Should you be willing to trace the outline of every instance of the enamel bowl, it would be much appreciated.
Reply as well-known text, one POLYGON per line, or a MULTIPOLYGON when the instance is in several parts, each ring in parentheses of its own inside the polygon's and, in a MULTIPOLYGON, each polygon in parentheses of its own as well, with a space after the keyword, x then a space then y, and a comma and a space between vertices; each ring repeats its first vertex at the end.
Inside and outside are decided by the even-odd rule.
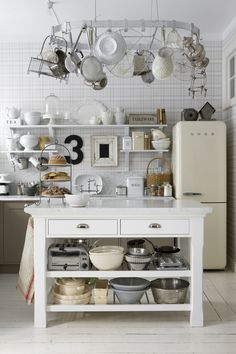
POLYGON ((84 207, 88 204, 89 200, 89 195, 87 194, 81 193, 77 193, 79 194, 65 194, 65 200, 67 204, 73 207, 84 207))
POLYGON ((24 148, 25 152, 26 151, 34 150, 34 149, 38 144, 39 140, 37 136, 33 135, 32 135, 28 133, 27 135, 24 135, 20 137, 20 143, 24 148))

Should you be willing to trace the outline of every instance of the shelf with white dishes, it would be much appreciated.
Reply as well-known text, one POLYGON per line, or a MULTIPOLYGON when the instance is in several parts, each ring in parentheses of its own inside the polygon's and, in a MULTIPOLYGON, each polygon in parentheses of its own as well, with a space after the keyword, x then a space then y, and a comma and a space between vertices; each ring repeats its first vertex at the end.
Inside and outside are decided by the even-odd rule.
POLYGON ((134 125, 124 124, 120 125, 116 124, 107 125, 101 124, 97 125, 87 124, 89 125, 75 124, 51 124, 45 125, 41 124, 43 125, 17 125, 19 126, 13 125, 4 125, 4 127, 7 127, 13 130, 22 129, 49 129, 54 128, 58 129, 69 128, 82 128, 80 129, 87 128, 92 128, 101 129, 112 128, 116 129, 123 128, 129 129, 136 128, 157 128, 161 129, 167 127, 167 125, 154 124, 150 125, 151 124, 145 125, 139 125, 141 124, 134 125))

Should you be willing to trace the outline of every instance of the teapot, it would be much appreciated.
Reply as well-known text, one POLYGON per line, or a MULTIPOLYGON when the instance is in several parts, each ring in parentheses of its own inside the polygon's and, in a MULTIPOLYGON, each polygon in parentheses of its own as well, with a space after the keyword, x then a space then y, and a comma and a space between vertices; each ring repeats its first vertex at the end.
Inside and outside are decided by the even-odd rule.
POLYGON ((12 119, 16 119, 16 118, 20 117, 21 113, 21 109, 15 108, 17 107, 11 106, 13 107, 8 108, 10 107, 6 107, 6 110, 8 118, 12 119))
POLYGON ((157 140, 161 139, 166 138, 165 132, 164 134, 161 130, 157 129, 151 129, 151 132, 152 140, 157 140))

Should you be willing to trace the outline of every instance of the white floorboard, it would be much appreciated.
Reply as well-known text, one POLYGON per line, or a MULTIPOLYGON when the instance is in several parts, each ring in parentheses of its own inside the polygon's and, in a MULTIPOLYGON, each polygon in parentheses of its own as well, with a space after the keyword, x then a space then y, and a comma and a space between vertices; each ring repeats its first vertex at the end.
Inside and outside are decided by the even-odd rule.
POLYGON ((236 353, 236 274, 227 272, 205 272, 204 277, 204 316, 205 326, 201 328, 191 328, 189 324, 189 313, 85 313, 84 315, 71 313, 67 314, 50 314, 50 320, 48 329, 33 329, 33 306, 26 305, 21 295, 15 288, 17 275, 0 275, 0 354, 102 354, 119 354, 149 354, 153 353, 164 354, 170 353, 181 354, 208 354, 215 353, 219 354, 236 353))

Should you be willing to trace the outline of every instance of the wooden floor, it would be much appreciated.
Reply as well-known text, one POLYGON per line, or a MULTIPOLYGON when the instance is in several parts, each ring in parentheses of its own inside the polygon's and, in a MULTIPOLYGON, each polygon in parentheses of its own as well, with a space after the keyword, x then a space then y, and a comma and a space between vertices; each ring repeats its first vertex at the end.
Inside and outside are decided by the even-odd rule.
POLYGON ((83 317, 79 314, 54 314, 47 329, 33 329, 33 307, 25 304, 21 296, 15 289, 17 275, 0 275, 0 354, 72 354, 76 353, 81 354, 120 353, 124 354, 133 353, 203 353, 207 354, 214 353, 236 353, 236 274, 225 272, 206 272, 204 276, 204 308, 205 326, 201 328, 191 328, 189 324, 189 314, 183 313, 86 313, 83 317))

